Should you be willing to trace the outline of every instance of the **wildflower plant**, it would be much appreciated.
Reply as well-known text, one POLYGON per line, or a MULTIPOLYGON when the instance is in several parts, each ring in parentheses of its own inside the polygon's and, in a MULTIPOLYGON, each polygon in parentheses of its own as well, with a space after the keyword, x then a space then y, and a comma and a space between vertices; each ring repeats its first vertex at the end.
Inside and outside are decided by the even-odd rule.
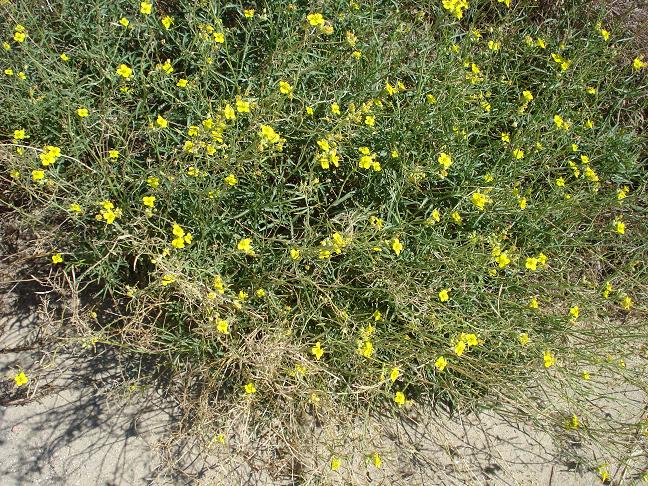
MULTIPOLYGON (((645 138, 641 135, 647 71, 645 59, 601 17, 576 2, 544 24, 533 2, 428 1, 394 10, 389 2, 319 2, 317 12, 291 2, 148 2, 91 0, 52 3, 51 14, 26 1, 2 5, 0 66, 2 70, 0 125, 3 199, 35 231, 49 234, 49 252, 42 260, 56 276, 74 272, 77 281, 103 289, 96 297, 114 305, 107 318, 77 330, 134 352, 156 357, 178 382, 196 385, 196 395, 223 398, 208 411, 199 408, 200 399, 184 405, 203 419, 201 430, 221 431, 236 407, 257 408, 259 420, 289 419, 301 413, 364 409, 399 412, 415 404, 436 403, 452 409, 498 404, 504 396, 547 428, 550 415, 536 400, 542 386, 576 389, 582 396, 577 417, 586 416, 587 397, 595 393, 581 373, 638 381, 646 335, 646 193, 645 138), (619 360, 636 363, 636 367, 618 367, 619 360)), ((341 459, 327 459, 335 472, 341 459)), ((565 425, 562 415, 551 424, 565 425)))

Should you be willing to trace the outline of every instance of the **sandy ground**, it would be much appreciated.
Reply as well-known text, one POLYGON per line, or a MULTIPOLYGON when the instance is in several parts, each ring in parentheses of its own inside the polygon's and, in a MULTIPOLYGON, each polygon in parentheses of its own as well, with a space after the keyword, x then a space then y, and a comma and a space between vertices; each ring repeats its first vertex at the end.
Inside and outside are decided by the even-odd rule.
MULTIPOLYGON (((550 439, 525 424, 511 423, 505 418, 492 412, 453 418, 414 410, 399 419, 381 419, 357 431, 358 450, 346 449, 341 469, 332 473, 326 460, 302 465, 311 471, 306 480, 291 480, 286 472, 286 460, 268 461, 278 446, 260 437, 229 437, 227 446, 218 445, 209 455, 199 454, 190 443, 168 449, 178 415, 173 402, 153 389, 143 390, 125 386, 121 371, 125 365, 106 353, 96 354, 91 349, 81 358, 57 354, 41 355, 29 343, 38 343, 44 331, 35 313, 36 300, 28 289, 4 299, 0 321, 0 482, 3 486, 24 485, 164 485, 168 484, 225 485, 304 484, 449 485, 551 485, 569 486, 601 484, 592 472, 564 459, 550 439), (18 368, 41 370, 38 378, 19 390, 14 387, 12 378, 18 368), (378 445, 383 459, 383 467, 378 469, 367 463, 366 452, 369 445, 378 445), (167 468, 170 452, 181 467, 174 469, 167 468)), ((328 430, 312 429, 313 457, 327 457, 328 430)), ((633 484, 616 479, 614 484, 633 484)), ((645 404, 645 397, 639 397, 637 402, 645 404)))

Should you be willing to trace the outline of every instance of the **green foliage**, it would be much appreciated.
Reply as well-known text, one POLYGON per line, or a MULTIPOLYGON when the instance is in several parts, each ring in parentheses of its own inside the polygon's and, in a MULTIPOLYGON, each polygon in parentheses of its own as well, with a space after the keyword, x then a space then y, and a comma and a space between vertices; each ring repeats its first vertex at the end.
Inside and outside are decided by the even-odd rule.
POLYGON ((2 36, 11 46, 0 55, 0 68, 14 70, 0 88, 0 132, 5 141, 2 176, 18 212, 39 211, 35 226, 53 231, 52 251, 65 259, 54 268, 102 286, 105 298, 123 307, 123 315, 93 324, 88 331, 94 340, 164 357, 176 374, 203 382, 209 394, 223 393, 237 403, 246 383, 254 383, 257 391, 244 404, 273 408, 272 416, 300 409, 355 406, 396 409, 396 391, 413 400, 461 407, 496 403, 502 395, 523 400, 536 377, 591 393, 582 371, 605 376, 630 373, 618 360, 630 361, 646 334, 629 332, 625 320, 646 317, 645 139, 640 135, 646 90, 645 72, 634 68, 615 30, 607 42, 595 18, 584 18, 577 3, 554 18, 543 18, 533 2, 472 4, 459 22, 438 2, 323 2, 323 22, 310 26, 306 6, 280 1, 258 3, 253 18, 243 16, 243 6, 222 2, 160 2, 145 16, 133 1, 66 1, 42 9, 28 2, 6 7, 2 36), (61 156, 44 168, 38 156, 60 146, 61 156), (11 41, 18 23, 28 31, 25 42, 11 41), (160 23, 167 14, 174 19, 169 29, 160 23), (35 170, 44 170, 43 179, 33 180, 35 170), (251 249, 237 246, 249 237, 251 249), (447 303, 438 295, 449 288, 447 303), (318 341, 324 355, 314 356, 318 341), (143 202, 154 195, 153 208, 143 202), (444 169, 442 154, 451 156, 444 169))

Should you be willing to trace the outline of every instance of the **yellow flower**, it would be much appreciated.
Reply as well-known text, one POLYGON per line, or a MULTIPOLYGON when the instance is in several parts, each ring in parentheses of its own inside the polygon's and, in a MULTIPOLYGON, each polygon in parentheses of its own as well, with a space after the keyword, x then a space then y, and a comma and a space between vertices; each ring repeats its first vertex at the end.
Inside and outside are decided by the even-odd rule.
POLYGON ((182 78, 177 81, 176 86, 183 88, 187 86, 188 85, 188 81, 189 80, 182 78))
POLYGON ((538 259, 534 257, 528 257, 525 263, 525 267, 530 270, 535 271, 537 268, 538 263, 538 259))
POLYGON ((382 460, 380 456, 377 452, 374 452, 372 456, 371 456, 373 464, 376 468, 381 468, 382 464, 382 460))
POLYGON ((307 115, 312 116, 314 113, 314 111, 313 107, 309 106, 308 105, 305 109, 307 115))
POLYGON ((165 118, 160 115, 158 115, 156 120, 156 124, 161 128, 165 128, 168 126, 168 122, 165 118))
POLYGON ((17 141, 20 140, 22 140, 26 138, 26 133, 24 129, 18 129, 13 131, 13 139, 17 141))
POLYGON ((467 345, 465 341, 461 340, 459 340, 455 345, 454 350, 455 354, 460 357, 463 353, 465 350, 467 345))
POLYGON ((539 302, 537 298, 538 297, 533 297, 529 303, 529 308, 534 309, 538 309, 539 307, 539 302))
POLYGON ((367 126, 374 127, 375 125, 375 117, 370 115, 367 115, 365 118, 364 122, 367 126))
POLYGON ((625 224, 623 221, 616 219, 613 223, 615 227, 615 230, 618 234, 623 235, 625 234, 625 224))
POLYGON ((293 260, 298 260, 300 257, 300 250, 295 248, 291 248, 293 249, 290 249, 290 255, 293 260))
POLYGON ((29 379, 23 371, 21 371, 21 372, 15 375, 14 378, 15 385, 16 387, 20 387, 28 383, 29 379))
POLYGON ((280 93, 286 95, 290 95, 293 93, 294 87, 287 82, 285 81, 280 81, 279 83, 279 87, 280 93))
POLYGON ((399 391, 395 393, 394 397, 394 401, 399 407, 405 404, 406 400, 405 394, 401 391, 399 391))
POLYGON ((625 295, 621 301, 621 305, 624 310, 630 310, 633 304, 633 300, 630 298, 632 297, 625 295))
POLYGON ((249 256, 255 256, 256 254, 252 248, 252 242, 251 238, 244 238, 239 241, 237 245, 237 249, 242 252, 249 256))
POLYGON ((70 211, 77 212, 81 212, 82 210, 81 206, 77 203, 71 203, 69 207, 70 211))
POLYGON ((250 111, 251 106, 249 101, 242 100, 237 98, 236 103, 236 110, 240 113, 249 113, 250 111))
POLYGON ((323 355, 325 350, 321 347, 321 343, 318 341, 311 349, 311 353, 314 355, 315 359, 319 361, 323 355))
MULTIPOLYGON (((193 152, 195 148, 195 143, 190 140, 185 141, 185 142, 183 146, 183 150, 188 153, 193 153, 193 152)), ((192 166, 190 166, 187 171, 187 174, 191 176, 196 177, 200 175, 200 171, 196 168, 192 166)))
POLYGON ((32 173, 32 180, 35 181, 43 180, 45 175, 45 172, 42 170, 33 170, 32 173))
POLYGON ((453 162, 451 156, 447 154, 442 152, 439 156, 438 158, 438 162, 443 168, 447 170, 452 164, 453 162))
POLYGON ((374 352, 374 348, 372 343, 369 339, 365 341, 359 341, 358 346, 357 352, 366 358, 370 358, 373 354, 374 352))
MULTIPOLYGON (((222 44, 225 42, 225 37, 223 32, 214 32, 212 36, 213 40, 217 43, 222 44)), ((210 57, 206 59, 210 65, 213 61, 211 57, 210 57)))
POLYGON ((566 130, 568 129, 568 125, 560 115, 556 114, 553 118, 554 124, 555 124, 557 128, 566 130))
POLYGON ((555 182, 557 187, 563 187, 565 186, 565 182, 564 178, 560 177, 558 178, 557 178, 555 182))
POLYGON ((530 339, 528 333, 524 332, 526 333, 520 333, 518 336, 518 340, 520 344, 520 345, 525 346, 530 342, 530 339))
POLYGON ((60 253, 55 253, 57 254, 52 255, 52 260, 53 264, 58 264, 63 262, 63 258, 60 253))
POLYGON ((505 252, 501 252, 495 259, 496 263, 498 263, 500 269, 501 268, 505 268, 511 261, 510 259, 505 252))
POLYGON ((243 13, 245 17, 249 19, 253 18, 253 17, 255 13, 255 9, 244 9, 243 13))
POLYGON ((284 141, 280 136, 271 126, 267 125, 261 125, 261 129, 260 133, 263 140, 267 142, 272 144, 276 144, 280 145, 284 141))
POLYGON ((574 320, 578 318, 580 314, 579 306, 577 305, 573 306, 569 309, 569 314, 571 317, 574 320))
POLYGON ((392 248, 396 255, 399 256, 404 247, 398 238, 394 238, 392 241, 392 248))
POLYGON ((370 155, 363 155, 359 160, 359 164, 358 162, 359 167, 363 169, 367 169, 371 168, 373 162, 373 157, 370 155))
POLYGON ((606 483, 609 479, 608 463, 600 465, 596 469, 596 471, 599 475, 601 479, 601 482, 606 483))
POLYGON ((518 160, 523 159, 525 154, 523 149, 521 149, 517 148, 519 149, 514 149, 512 152, 513 157, 518 160))
POLYGON ((635 57, 633 61, 632 66, 634 70, 639 70, 645 68, 648 64, 648 63, 643 61, 643 56, 639 56, 641 57, 635 57))
POLYGON ((370 216, 369 221, 371 225, 372 226, 380 231, 383 227, 383 220, 380 218, 374 215, 370 216))
POLYGON ((468 8, 469 5, 467 0, 443 0, 442 4, 445 9, 453 15, 459 20, 461 20, 463 16, 464 11, 468 8))
POLYGON ((323 15, 319 13, 310 13, 312 14, 308 14, 306 18, 311 26, 316 26, 323 25, 325 21, 323 15))
POLYGON ((153 209, 156 198, 155 196, 143 196, 142 201, 143 201, 143 205, 149 207, 153 209))
POLYGON ((491 40, 489 40, 488 43, 488 48, 493 51, 496 51, 500 49, 501 47, 501 46, 500 42, 491 40))
POLYGON ((556 363, 556 359, 552 353, 548 351, 545 351, 543 356, 544 366, 545 368, 549 368, 555 365, 556 363))
POLYGON ((627 186, 623 186, 617 190, 617 198, 618 200, 622 200, 626 198, 628 193, 629 193, 629 189, 627 186))
POLYGON ((229 325, 227 321, 222 319, 218 319, 216 328, 218 332, 225 335, 229 334, 229 325))
POLYGON ((599 31, 602 37, 606 42, 609 40, 610 36, 610 32, 605 29, 600 29, 600 31, 599 31))
POLYGON ((132 75, 132 69, 128 66, 124 64, 119 64, 121 65, 117 68, 116 73, 126 79, 130 78, 132 75))
POLYGON ((118 21, 120 25, 121 25, 125 28, 129 26, 129 22, 130 23, 128 19, 124 17, 123 17, 118 21))
POLYGON ((352 56, 357 60, 359 60, 362 56, 362 52, 358 50, 354 50, 352 53, 352 56))
POLYGON ((339 115, 340 115, 340 106, 337 104, 339 103, 334 102, 331 106, 331 110, 332 114, 339 115))
POLYGON ((356 35, 352 32, 351 31, 347 31, 345 35, 346 37, 347 43, 348 43, 350 47, 355 47, 357 43, 358 39, 356 35))
POLYGON ((183 237, 178 237, 174 239, 173 239, 171 244, 172 244, 173 247, 177 249, 181 249, 185 248, 185 241, 183 237))
POLYGON ((439 210, 435 208, 432 212, 430 217, 426 220, 426 224, 432 224, 440 222, 440 212, 439 210))
MULTIPOLYGON (((216 275, 214 278, 214 287, 221 295, 225 293, 225 285, 220 275, 216 275)), ((243 300, 245 299, 240 299, 243 300)))
POLYGON ((161 281, 161 285, 163 286, 167 286, 175 282, 176 281, 176 277, 174 275, 170 274, 164 274, 162 277, 161 281))
POLYGON ((251 395, 255 393, 256 393, 257 390, 254 384, 255 383, 250 382, 244 386, 244 390, 247 395, 251 395))
POLYGON ((173 223, 172 228, 172 232, 175 237, 171 243, 174 248, 181 249, 185 248, 185 244, 191 244, 192 240, 192 233, 186 233, 183 228, 178 225, 177 223, 173 223))
POLYGON ((446 367, 447 367, 448 363, 447 359, 443 356, 439 356, 436 360, 434 364, 435 367, 439 372, 443 372, 446 367))
POLYGON ((587 371, 583 371, 581 375, 583 380, 587 381, 590 380, 590 373, 587 371))
POLYGON ((25 41, 26 37, 26 33, 22 32, 15 32, 13 37, 14 41, 21 43, 25 41))
POLYGON ((336 471, 340 468, 341 464, 341 460, 339 458, 335 457, 334 456, 331 460, 331 465, 330 463, 331 470, 336 471))
POLYGON ((148 177, 146 181, 147 183, 150 187, 155 189, 156 188, 159 186, 160 181, 158 177, 150 176, 152 177, 148 177))
POLYGON ((158 64, 156 67, 159 69, 163 70, 166 74, 170 74, 174 72, 174 68, 173 67, 170 59, 166 59, 166 61, 162 64, 158 64))
POLYGON ((104 221, 108 224, 113 224, 115 220, 122 216, 122 212, 120 208, 115 208, 114 204, 111 201, 107 200, 101 203, 102 209, 99 214, 95 215, 95 219, 99 221, 104 221))
POLYGON ((447 288, 440 290, 438 293, 438 295, 440 302, 447 302, 449 299, 449 291, 452 289, 448 288, 447 288))
POLYGON ((321 139, 317 141, 317 145, 325 152, 330 150, 330 146, 329 142, 325 139, 321 139))
POLYGON ((586 178, 592 182, 599 182, 599 178, 595 171, 590 167, 588 165, 584 170, 584 174, 586 178))
POLYGON ((227 185, 232 186, 236 185, 238 182, 237 178, 232 174, 230 174, 224 178, 224 181, 227 185))
POLYGON ((473 204, 480 210, 484 210, 486 204, 491 202, 490 198, 484 194, 483 194, 478 191, 477 191, 472 194, 472 195, 471 199, 473 204))
POLYGON ((173 22, 173 18, 167 15, 163 18, 162 18, 161 22, 165 29, 169 29, 171 26, 173 22))
POLYGON ((43 166, 47 166, 55 163, 58 158, 61 154, 61 151, 59 147, 49 146, 49 145, 44 147, 44 152, 40 153, 39 157, 43 166))
POLYGON ((522 210, 526 209, 527 205, 527 200, 525 197, 521 197, 518 201, 519 206, 522 210))
POLYGON ((400 371, 398 367, 393 367, 390 373, 390 380, 393 382, 395 382, 398 378, 400 375, 400 371))
POLYGON ((567 421, 566 426, 569 429, 577 430, 579 428, 580 424, 579 418, 574 414, 573 414, 570 420, 567 421))
POLYGON ((462 221, 462 218, 459 212, 457 211, 455 211, 451 213, 451 217, 455 223, 455 224, 460 225, 461 225, 462 221))
POLYGON ((77 115, 81 118, 83 118, 89 116, 89 112, 87 108, 78 108, 76 111, 77 115))
POLYGON ((151 14, 152 10, 152 4, 146 1, 142 1, 141 3, 140 1, 140 13, 147 15, 151 14))

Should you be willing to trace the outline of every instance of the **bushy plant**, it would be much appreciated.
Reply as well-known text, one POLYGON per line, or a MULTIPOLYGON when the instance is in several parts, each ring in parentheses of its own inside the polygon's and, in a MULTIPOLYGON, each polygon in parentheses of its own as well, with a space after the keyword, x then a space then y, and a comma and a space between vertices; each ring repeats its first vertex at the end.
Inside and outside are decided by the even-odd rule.
MULTIPOLYGON (((360 408, 395 411, 414 402, 439 404, 454 409, 521 400, 539 379, 590 397, 597 376, 627 376, 626 362, 644 361, 646 274, 646 193, 645 140, 641 134, 646 95, 645 62, 593 14, 584 15, 579 1, 546 18, 533 2, 318 2, 259 2, 253 5, 214 1, 142 2, 91 0, 5 5, 0 62, 4 78, 0 90, 4 197, 33 227, 51 234, 46 264, 102 289, 100 297, 115 306, 77 330, 79 343, 117 346, 156 357, 205 399, 201 406, 226 413, 209 417, 208 435, 222 433, 228 409, 251 408, 256 420, 360 408)), ((572 400, 557 421, 570 420, 572 430, 587 422, 582 402, 572 400)))

